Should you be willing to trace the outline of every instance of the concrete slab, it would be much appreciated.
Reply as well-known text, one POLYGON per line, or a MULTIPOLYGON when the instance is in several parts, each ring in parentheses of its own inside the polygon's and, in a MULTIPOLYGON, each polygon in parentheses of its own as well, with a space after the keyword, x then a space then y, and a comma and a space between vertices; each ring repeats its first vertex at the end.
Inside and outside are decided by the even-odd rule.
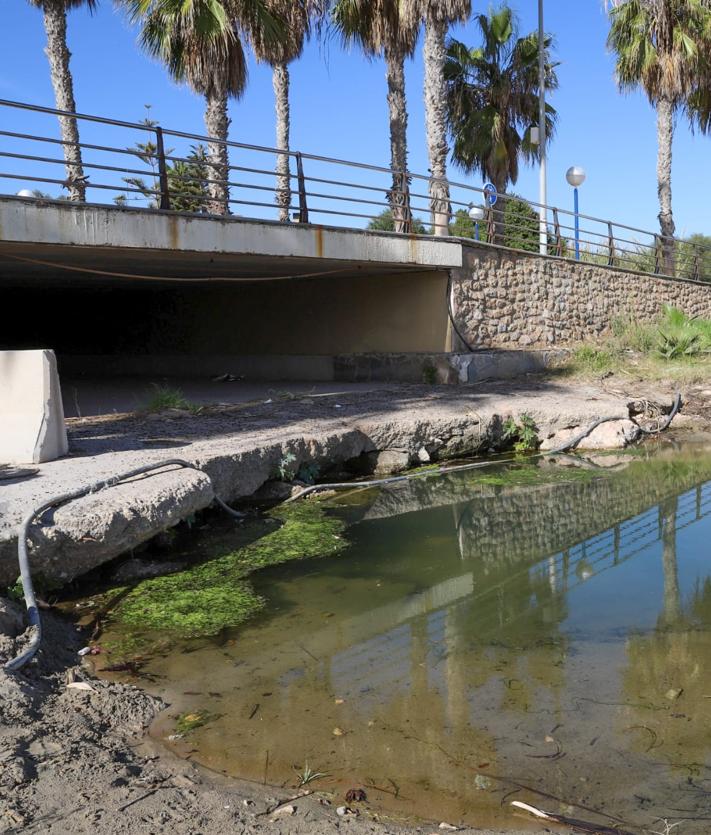
POLYGON ((56 361, 53 350, 0 351, 0 464, 15 464, 40 463, 55 460, 68 452, 68 443, 56 361))
MULTIPOLYGON (((59 246, 74 257, 77 247, 91 249, 96 254, 88 270, 111 269, 110 255, 123 250, 141 250, 155 257, 163 253, 182 253, 193 257, 201 253, 198 278, 209 277, 211 262, 206 263, 204 254, 229 254, 253 263, 255 259, 293 259, 301 262, 300 271, 322 273, 330 261, 342 275, 345 263, 365 265, 397 265, 401 269, 413 266, 437 269, 461 267, 463 262, 462 246, 460 241, 364 230, 348 230, 313 224, 292 224, 232 217, 220 218, 133 208, 74 204, 55 201, 39 203, 4 196, 0 200, 0 239, 6 243, 53 247, 59 246)), ((290 264, 281 263, 281 271, 289 274, 290 264)), ((232 271, 239 271, 242 264, 232 261, 232 271)), ((35 248, 35 261, 44 260, 35 248)))

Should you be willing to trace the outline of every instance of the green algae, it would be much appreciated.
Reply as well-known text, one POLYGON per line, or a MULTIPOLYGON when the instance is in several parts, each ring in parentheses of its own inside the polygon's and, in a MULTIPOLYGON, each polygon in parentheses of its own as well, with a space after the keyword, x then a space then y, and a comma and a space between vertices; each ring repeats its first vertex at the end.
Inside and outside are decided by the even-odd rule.
POLYGON ((200 710, 181 714, 177 719, 175 728, 176 734, 183 736, 219 717, 205 710, 200 710))
POLYGON ((347 543, 341 535, 346 523, 329 514, 319 502, 304 502, 279 506, 267 515, 283 523, 279 528, 244 546, 175 574, 149 579, 141 582, 128 592, 113 610, 111 622, 133 628, 162 632, 178 638, 206 637, 217 634, 225 628, 239 626, 262 609, 265 603, 245 578, 255 570, 294 560, 334 555, 346 547, 347 543))

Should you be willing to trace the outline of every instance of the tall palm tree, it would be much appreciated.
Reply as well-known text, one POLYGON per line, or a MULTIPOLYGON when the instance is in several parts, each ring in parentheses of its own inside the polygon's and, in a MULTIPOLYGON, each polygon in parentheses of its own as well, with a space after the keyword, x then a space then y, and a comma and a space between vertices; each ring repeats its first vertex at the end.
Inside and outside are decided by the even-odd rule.
MULTIPOLYGON (((72 74, 70 70, 70 52, 67 45, 67 11, 85 5, 91 13, 96 7, 96 0, 29 0, 30 4, 42 10, 47 41, 46 54, 49 62, 51 79, 57 109, 76 113, 72 74)), ((76 119, 60 116, 59 120, 66 174, 66 185, 71 201, 85 201, 86 179, 83 172, 81 149, 79 143, 79 131, 76 119)))
POLYGON ((407 136, 408 117, 405 84, 405 61, 415 50, 420 24, 419 18, 411 12, 411 4, 404 0, 337 0, 333 13, 333 21, 346 43, 357 43, 369 57, 384 57, 386 65, 387 97, 389 111, 392 183, 388 198, 391 208, 395 232, 412 232, 412 217, 409 194, 407 136))
POLYGON ((657 112, 658 157, 657 162, 657 187, 660 211, 659 216, 665 271, 672 275, 674 271, 674 224, 672 208, 672 149, 675 117, 679 109, 686 106, 694 90, 705 50, 709 47, 708 37, 711 7, 707 0, 615 0, 610 11, 611 23, 607 46, 616 53, 616 75, 621 91, 642 88, 657 112))
POLYGON ((244 45, 258 38, 262 44, 273 44, 285 38, 285 23, 270 11, 261 0, 122 0, 128 6, 132 18, 141 22, 140 42, 147 52, 163 61, 175 81, 185 81, 197 93, 205 98, 205 126, 209 138, 208 147, 210 211, 216 214, 227 214, 229 210, 229 164, 227 142, 229 125, 228 99, 241 97, 246 87, 248 73, 244 45))
MULTIPOLYGON (((538 159, 538 149, 530 140, 530 127, 539 121, 539 106, 538 33, 517 37, 517 21, 511 9, 505 5, 487 15, 478 15, 476 20, 482 36, 482 46, 470 49, 458 40, 449 39, 445 68, 447 117, 448 127, 453 140, 453 159, 467 174, 478 170, 483 178, 492 182, 500 195, 504 195, 509 185, 517 183, 520 158, 533 163, 538 159)), ((546 90, 555 90, 558 85, 555 66, 551 58, 551 37, 546 35, 545 48, 546 74, 546 90)), ((553 136, 558 113, 547 104, 546 135, 553 136)), ((504 201, 503 197, 495 226, 495 240, 500 242, 504 201)))
POLYGON ((447 179, 447 159, 448 153, 446 107, 446 83, 444 73, 446 58, 446 40, 449 29, 453 23, 466 21, 471 13, 471 0, 412 0, 411 5, 425 25, 424 47, 423 51, 425 75, 424 97, 425 101, 426 131, 431 177, 429 190, 430 194, 431 214, 434 234, 447 236, 450 211, 450 194, 447 179))
MULTIPOLYGON (((266 0, 268 9, 285 22, 287 33, 285 38, 271 43, 255 34, 254 47, 257 58, 271 64, 276 113, 276 146, 279 150, 290 151, 290 79, 289 64, 300 57, 314 24, 321 20, 325 14, 326 0, 266 0)), ((278 154, 276 163, 277 179, 276 201, 282 221, 288 221, 292 195, 289 153, 278 154)))

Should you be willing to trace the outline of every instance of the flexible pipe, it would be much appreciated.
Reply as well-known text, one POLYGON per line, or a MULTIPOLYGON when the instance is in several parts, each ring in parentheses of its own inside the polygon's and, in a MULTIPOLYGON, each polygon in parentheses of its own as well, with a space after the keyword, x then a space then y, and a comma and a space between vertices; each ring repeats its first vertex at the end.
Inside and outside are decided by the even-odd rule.
MULTIPOLYGON (((177 466, 196 470, 203 473, 211 480, 210 476, 200 467, 182 459, 171 459, 159 463, 146 465, 51 498, 35 509, 23 520, 18 533, 18 560, 30 631, 29 643, 22 653, 5 663, 4 669, 11 672, 18 671, 32 659, 40 645, 42 634, 41 623, 32 581, 27 545, 29 530, 36 517, 40 516, 49 509, 104 489, 143 474, 170 466, 177 466)), ((231 508, 216 495, 215 500, 220 507, 234 517, 241 518, 241 514, 231 508)))

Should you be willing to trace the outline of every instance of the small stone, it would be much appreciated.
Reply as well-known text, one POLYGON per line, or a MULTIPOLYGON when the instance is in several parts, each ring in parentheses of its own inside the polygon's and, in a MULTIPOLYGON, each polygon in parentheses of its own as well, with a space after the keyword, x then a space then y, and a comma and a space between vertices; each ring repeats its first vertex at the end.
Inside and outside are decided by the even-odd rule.
POLYGON ((440 830, 449 831, 458 831, 458 827, 457 827, 446 822, 441 822, 438 827, 440 830))
POLYGON ((358 811, 354 810, 347 806, 345 805, 337 807, 336 812, 339 817, 343 817, 358 816, 358 811))
POLYGON ((273 820, 278 817, 295 815, 296 811, 296 807, 290 804, 281 807, 274 811, 271 817, 273 820))

